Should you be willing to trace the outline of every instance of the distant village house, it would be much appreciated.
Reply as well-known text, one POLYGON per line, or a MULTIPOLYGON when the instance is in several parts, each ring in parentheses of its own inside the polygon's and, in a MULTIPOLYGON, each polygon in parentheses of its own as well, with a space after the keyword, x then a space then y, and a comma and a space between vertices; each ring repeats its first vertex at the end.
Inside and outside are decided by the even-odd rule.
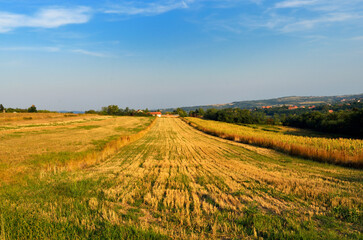
POLYGON ((160 117, 162 116, 162 113, 160 112, 149 112, 150 115, 160 117))

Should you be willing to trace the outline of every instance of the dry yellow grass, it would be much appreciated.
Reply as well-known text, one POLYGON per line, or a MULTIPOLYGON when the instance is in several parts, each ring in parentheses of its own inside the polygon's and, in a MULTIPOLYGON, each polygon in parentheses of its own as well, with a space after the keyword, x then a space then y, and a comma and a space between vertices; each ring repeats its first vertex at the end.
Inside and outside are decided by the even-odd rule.
MULTIPOLYGON (((117 225, 132 223, 178 239, 247 238, 247 227, 237 223, 246 216, 246 210, 255 205, 263 214, 292 217, 297 225, 301 222, 312 220, 313 216, 324 215, 336 206, 351 208, 362 208, 362 182, 350 182, 348 178, 359 175, 360 171, 308 163, 277 153, 273 154, 257 149, 251 151, 244 149, 242 144, 231 144, 193 129, 179 119, 161 118, 145 137, 124 148, 115 157, 88 170, 85 175, 76 174, 74 179, 104 179, 109 187, 99 190, 106 200, 100 206, 104 218, 117 225), (138 214, 136 219, 125 218, 128 212, 137 209, 138 214)), ((91 205, 94 206, 94 199, 89 199, 91 205)), ((256 236, 263 233, 257 231, 256 236)))
POLYGON ((208 135, 193 128, 177 118, 159 118, 143 137, 125 146, 112 157, 88 168, 53 175, 49 174, 25 187, 0 191, 0 215, 3 208, 5 223, 4 233, 15 236, 14 230, 30 229, 34 236, 54 236, 61 233, 68 238, 92 238, 93 234, 111 233, 128 226, 135 227, 125 235, 133 240, 139 237, 150 239, 156 235, 135 235, 139 230, 166 235, 173 239, 256 239, 260 238, 281 239, 340 239, 359 238, 363 229, 359 222, 362 217, 363 201, 363 184, 362 171, 304 160, 261 148, 248 146, 208 135), (34 218, 36 214, 35 228, 30 223, 34 218), (19 221, 25 224, 19 226, 19 221), (41 235, 46 231, 48 235, 41 235))
POLYGON ((0 113, 0 122, 1 124, 5 123, 18 122, 29 122, 30 119, 33 123, 36 120, 44 120, 48 122, 53 119, 55 119, 58 121, 61 119, 72 117, 77 118, 91 118, 98 115, 85 115, 81 114, 63 113, 0 113))
POLYGON ((277 150, 293 155, 300 156, 314 160, 359 168, 363 168, 363 140, 358 139, 336 138, 312 137, 288 135, 281 132, 273 132, 227 123, 201 119, 197 118, 186 118, 183 120, 200 130, 207 133, 231 140, 244 143, 253 144, 258 146, 271 148, 277 150))
POLYGON ((9 117, 7 121, 0 122, 0 178, 4 181, 10 180, 16 175, 21 175, 27 170, 41 167, 52 168, 56 166, 65 166, 67 161, 67 167, 75 168, 74 163, 82 160, 83 165, 90 164, 108 156, 126 142, 133 140, 138 132, 147 127, 151 122, 151 118, 139 117, 116 117, 92 115, 60 114, 40 114, 16 114, 20 117, 16 119, 9 117), (102 149, 102 157, 97 156, 102 149), (29 118, 30 115, 32 119, 25 120, 22 118, 29 118), (71 164, 70 160, 78 159, 71 164))

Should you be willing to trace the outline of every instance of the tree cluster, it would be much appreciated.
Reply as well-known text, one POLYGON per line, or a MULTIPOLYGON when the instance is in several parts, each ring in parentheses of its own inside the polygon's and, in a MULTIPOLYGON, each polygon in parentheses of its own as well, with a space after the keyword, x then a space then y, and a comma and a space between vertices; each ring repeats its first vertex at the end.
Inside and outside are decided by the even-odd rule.
POLYGON ((101 111, 89 110, 84 113, 89 114, 97 114, 106 115, 125 116, 150 116, 149 111, 148 109, 142 110, 137 110, 131 109, 127 107, 124 109, 120 108, 116 105, 110 105, 106 107, 102 107, 101 111))
POLYGON ((200 118, 204 116, 205 114, 205 113, 204 109, 200 108, 198 109, 197 109, 194 111, 190 111, 189 114, 190 117, 200 117, 200 118))
POLYGON ((188 115, 188 113, 184 110, 180 108, 178 108, 172 112, 174 113, 172 114, 176 114, 180 116, 181 117, 187 117, 188 115))
POLYGON ((228 109, 224 109, 220 110, 214 109, 208 109, 205 113, 203 117, 206 119, 226 122, 230 123, 257 124, 262 124, 267 123, 267 119, 265 114, 261 112, 246 110, 247 109, 230 108, 228 109))
POLYGON ((28 113, 43 112, 50 112, 45 110, 38 111, 35 105, 33 105, 27 109, 15 108, 6 108, 2 105, 4 104, 0 104, 0 113, 4 112, 4 111, 8 113, 12 113, 16 112, 19 113, 23 113, 30 112, 28 113))
MULTIPOLYGON (((205 119, 238 124, 270 124, 283 125, 320 131, 324 132, 341 134, 347 136, 351 136, 363 138, 363 104, 357 100, 345 104, 340 103, 332 105, 325 104, 319 105, 313 108, 300 108, 292 110, 289 110, 287 106, 275 107, 267 109, 257 109, 251 110, 235 108, 223 109, 208 109, 206 112, 201 108, 189 112, 189 116, 194 117, 200 117, 205 119)), ((184 110, 180 108, 176 110, 181 117, 187 116, 187 114, 184 110)))
POLYGON ((316 111, 299 115, 289 115, 283 123, 284 125, 289 126, 301 128, 305 128, 324 132, 341 134, 363 138, 363 109, 358 110, 347 111, 349 110, 341 110, 337 112, 329 113, 324 113, 316 111))

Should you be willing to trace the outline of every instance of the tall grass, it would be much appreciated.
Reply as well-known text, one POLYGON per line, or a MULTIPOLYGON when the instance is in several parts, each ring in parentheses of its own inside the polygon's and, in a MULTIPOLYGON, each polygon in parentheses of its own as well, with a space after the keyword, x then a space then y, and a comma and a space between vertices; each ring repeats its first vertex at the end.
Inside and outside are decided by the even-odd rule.
POLYGON ((363 140, 355 139, 337 138, 337 139, 318 137, 310 137, 286 135, 282 133, 265 131, 227 123, 208 120, 204 120, 196 118, 184 118, 183 120, 192 126, 206 133, 227 139, 243 143, 250 144, 273 149, 296 156, 299 156, 317 161, 331 163, 350 167, 359 168, 363 168, 363 140))

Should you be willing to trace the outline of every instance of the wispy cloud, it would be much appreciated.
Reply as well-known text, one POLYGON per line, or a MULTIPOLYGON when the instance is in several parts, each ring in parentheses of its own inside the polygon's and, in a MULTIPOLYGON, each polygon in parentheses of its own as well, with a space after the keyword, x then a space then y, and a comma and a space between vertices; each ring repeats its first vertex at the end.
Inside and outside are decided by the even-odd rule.
POLYGON ((86 7, 66 8, 52 7, 54 8, 45 8, 40 10, 33 15, 18 14, 14 13, 4 12, 0 12, 0 33, 8 32, 14 29, 22 27, 49 28, 56 28, 64 25, 73 24, 78 24, 85 23, 89 21, 91 17, 90 8, 86 7))
POLYGON ((287 34, 288 33, 298 32, 303 33, 307 31, 309 35, 314 34, 321 34, 317 31, 325 30, 328 31, 343 25, 357 26, 361 25, 363 27, 363 4, 361 0, 339 1, 341 0, 285 0, 275 3, 269 3, 265 1, 260 4, 258 14, 252 14, 248 11, 244 12, 241 8, 241 13, 237 15, 226 16, 215 15, 211 18, 205 21, 209 29, 219 29, 236 33, 241 35, 248 30, 260 29, 264 28, 275 32, 287 34))
POLYGON ((335 13, 324 16, 323 16, 312 19, 300 20, 298 20, 292 23, 288 23, 284 25, 281 29, 281 31, 286 32, 292 32, 306 30, 312 29, 319 25, 326 24, 335 24, 341 22, 345 22, 350 20, 362 18, 363 17, 358 15, 347 13, 335 13))
POLYGON ((314 0, 286 0, 288 1, 279 2, 275 4, 275 8, 293 8, 300 7, 308 5, 312 5, 316 3, 318 1, 314 0))
POLYGON ((109 57, 109 56, 103 53, 91 51, 86 50, 82 49, 73 49, 75 50, 71 50, 71 52, 85 55, 90 56, 96 57, 100 57, 104 58, 105 57, 109 57))
POLYGON ((188 8, 190 3, 194 2, 194 0, 186 0, 182 1, 178 0, 168 0, 166 1, 159 1, 155 2, 138 4, 134 2, 125 2, 121 4, 117 5, 114 6, 104 11, 104 13, 120 14, 125 15, 156 15, 165 13, 173 10, 180 9, 184 9, 188 8))

